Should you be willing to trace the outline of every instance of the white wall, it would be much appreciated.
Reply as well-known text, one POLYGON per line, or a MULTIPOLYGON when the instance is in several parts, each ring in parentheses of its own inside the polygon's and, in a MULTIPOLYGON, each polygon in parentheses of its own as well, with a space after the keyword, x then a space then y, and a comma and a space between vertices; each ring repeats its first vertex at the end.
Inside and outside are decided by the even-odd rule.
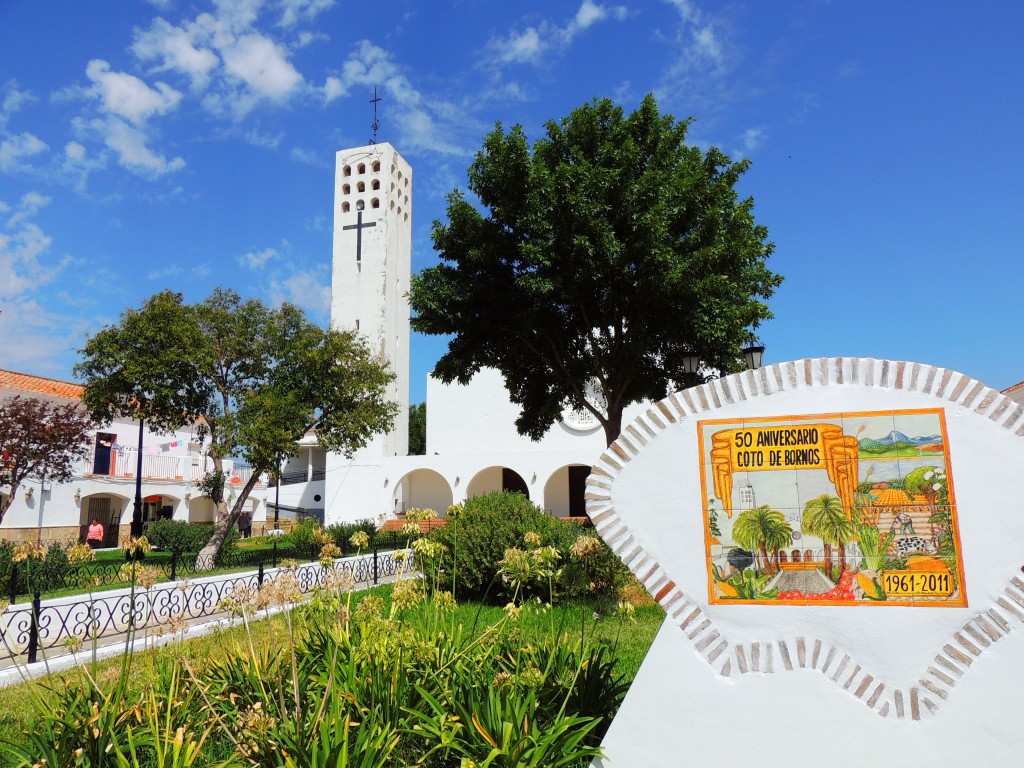
POLYGON ((1024 699, 1016 674, 1024 655, 1024 592, 1017 582, 1024 552, 1024 517, 1007 510, 1007 494, 1024 471, 1024 408, 961 373, 912 363, 836 358, 780 364, 674 395, 652 416, 631 425, 648 436, 645 442, 620 440, 598 460, 599 473, 588 480, 588 509, 600 533, 666 609, 669 616, 605 740, 608 767, 720 763, 783 766, 823 760, 833 765, 862 765, 867 753, 851 744, 866 745, 887 764, 1001 765, 1009 755, 1024 754, 1024 733, 1010 712, 1019 712, 1024 699), (925 601, 910 608, 863 601, 850 605, 709 603, 697 430, 697 421, 934 408, 944 409, 968 607, 940 607, 925 601))

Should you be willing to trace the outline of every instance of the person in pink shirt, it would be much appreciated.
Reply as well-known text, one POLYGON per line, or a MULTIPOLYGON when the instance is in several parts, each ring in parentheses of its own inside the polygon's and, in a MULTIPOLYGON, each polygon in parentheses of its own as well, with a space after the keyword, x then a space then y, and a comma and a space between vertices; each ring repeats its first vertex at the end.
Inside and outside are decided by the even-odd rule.
POLYGON ((102 544, 104 533, 104 529, 96 517, 94 518, 88 529, 86 541, 88 545, 94 549, 99 548, 102 544))

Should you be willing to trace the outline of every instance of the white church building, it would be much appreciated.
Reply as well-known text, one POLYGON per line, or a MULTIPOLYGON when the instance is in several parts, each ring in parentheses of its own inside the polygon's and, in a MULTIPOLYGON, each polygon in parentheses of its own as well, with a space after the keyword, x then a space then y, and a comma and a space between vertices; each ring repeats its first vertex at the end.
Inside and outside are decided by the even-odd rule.
MULTIPOLYGON (((570 410, 537 442, 518 434, 514 424, 519 411, 509 398, 499 372, 483 369, 467 386, 446 385, 431 377, 427 383, 427 434, 425 455, 408 456, 410 310, 408 299, 411 271, 413 169, 390 144, 381 143, 339 151, 336 156, 331 322, 336 328, 357 330, 388 361, 396 376, 389 397, 401 406, 393 431, 376 439, 350 459, 340 454, 327 454, 311 439, 300 445, 300 452, 284 469, 279 504, 318 513, 322 509, 327 523, 394 515, 410 508, 432 508, 442 515, 449 505, 495 490, 518 490, 536 504, 556 516, 584 516, 584 482, 594 461, 605 448, 603 429, 590 413, 570 410)), ((624 414, 624 423, 630 423, 643 407, 638 404, 624 414)))

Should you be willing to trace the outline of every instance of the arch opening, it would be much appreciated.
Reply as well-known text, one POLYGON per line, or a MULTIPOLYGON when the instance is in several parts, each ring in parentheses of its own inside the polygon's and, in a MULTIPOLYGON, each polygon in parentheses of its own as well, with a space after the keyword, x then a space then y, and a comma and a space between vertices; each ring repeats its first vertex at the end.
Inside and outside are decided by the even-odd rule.
POLYGON ((433 509, 440 518, 444 517, 447 509, 453 502, 453 491, 447 480, 436 471, 424 468, 410 471, 397 482, 392 498, 394 512, 404 512, 410 508, 433 509))
POLYGON ((555 516, 564 517, 586 517, 585 491, 587 478, 591 470, 591 466, 576 464, 569 464, 556 469, 550 476, 544 486, 543 506, 555 516))

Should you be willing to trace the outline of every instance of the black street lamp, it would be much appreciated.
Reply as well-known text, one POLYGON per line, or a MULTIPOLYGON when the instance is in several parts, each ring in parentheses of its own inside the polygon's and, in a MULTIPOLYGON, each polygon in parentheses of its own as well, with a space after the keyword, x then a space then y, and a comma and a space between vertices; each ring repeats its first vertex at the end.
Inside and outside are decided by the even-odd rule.
POLYGON ((139 418, 139 426, 137 452, 137 461, 134 505, 130 530, 131 537, 138 537, 142 535, 143 531, 143 511, 142 488, 143 446, 144 424, 144 420, 139 418))
POLYGON ((748 370, 755 370, 762 367, 765 348, 764 344, 752 334, 742 349, 742 350, 748 370))
POLYGON ((274 530, 279 530, 279 498, 281 479, 281 463, 280 458, 278 458, 276 476, 275 499, 274 526, 274 530))

